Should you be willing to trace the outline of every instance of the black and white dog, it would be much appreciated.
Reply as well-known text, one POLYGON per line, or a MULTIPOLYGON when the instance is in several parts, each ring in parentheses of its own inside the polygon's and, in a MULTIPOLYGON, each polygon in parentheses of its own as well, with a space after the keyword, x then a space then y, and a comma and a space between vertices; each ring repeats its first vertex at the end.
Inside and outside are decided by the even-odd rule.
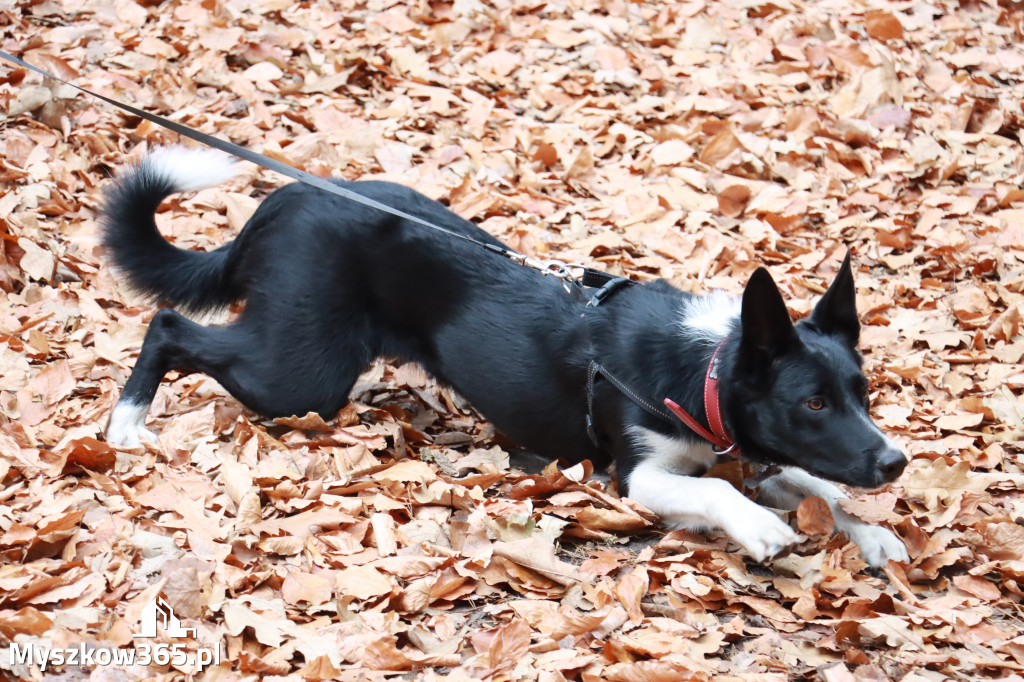
MULTIPOLYGON (((844 493, 830 481, 871 489, 896 479, 905 467, 905 457, 868 417, 868 387, 856 348, 860 332, 849 256, 809 318, 793 326, 778 288, 764 268, 754 272, 739 300, 718 293, 703 297, 685 294, 663 281, 622 288, 600 306, 590 307, 566 294, 558 282, 477 247, 300 183, 273 191, 234 241, 210 252, 179 250, 160 236, 153 217, 161 201, 172 193, 209 186, 233 176, 232 162, 216 152, 169 147, 126 169, 106 193, 103 243, 131 286, 167 305, 154 316, 133 371, 112 414, 106 438, 129 448, 155 436, 144 427, 146 414, 164 374, 174 369, 208 373, 252 411, 271 417, 317 412, 329 420, 344 406, 359 374, 378 356, 417 362, 435 377, 451 384, 499 429, 521 445, 553 458, 615 462, 621 491, 657 513, 668 528, 720 528, 757 560, 768 559, 799 539, 790 526, 721 479, 699 477, 719 457, 709 442, 678 420, 664 421, 641 408, 608 380, 593 383, 591 414, 600 439, 595 443, 587 434, 588 367, 595 358, 610 374, 659 405, 667 397, 704 423, 705 372, 715 351, 721 420, 744 458, 758 465, 779 465, 782 471, 761 483, 760 498, 777 508, 792 509, 808 495, 828 501, 840 530, 856 543, 871 566, 909 558, 902 542, 891 531, 863 523, 837 506, 844 493), (225 307, 244 300, 244 311, 228 326, 201 326, 170 308, 201 311, 225 307)), ((501 243, 443 206, 410 189, 389 182, 338 182, 353 191, 491 245, 501 243)))

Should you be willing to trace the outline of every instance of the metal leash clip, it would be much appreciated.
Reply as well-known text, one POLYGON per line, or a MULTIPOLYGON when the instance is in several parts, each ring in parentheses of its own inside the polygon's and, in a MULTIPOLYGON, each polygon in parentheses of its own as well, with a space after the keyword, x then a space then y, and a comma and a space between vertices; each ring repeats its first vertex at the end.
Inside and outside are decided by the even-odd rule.
POLYGON ((571 264, 555 259, 539 259, 514 252, 508 255, 516 263, 539 271, 543 275, 549 275, 559 280, 566 292, 570 292, 574 286, 578 288, 582 286, 579 280, 573 272, 573 268, 582 268, 582 265, 571 264))
POLYGON ((722 456, 730 454, 737 450, 737 443, 733 443, 726 448, 722 449, 712 445, 712 450, 716 456, 722 456))

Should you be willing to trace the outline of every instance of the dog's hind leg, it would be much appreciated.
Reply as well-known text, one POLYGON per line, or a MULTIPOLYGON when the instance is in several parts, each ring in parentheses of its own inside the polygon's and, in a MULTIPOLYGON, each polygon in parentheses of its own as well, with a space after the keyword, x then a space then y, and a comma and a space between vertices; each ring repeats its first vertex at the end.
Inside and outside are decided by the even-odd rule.
POLYGON ((340 348, 321 349, 324 357, 309 357, 274 346, 273 339, 260 332, 253 318, 239 320, 228 326, 203 326, 170 309, 161 309, 153 318, 135 366, 112 413, 106 435, 108 441, 126 447, 137 447, 142 439, 155 441, 155 435, 145 428, 145 418, 160 383, 166 373, 173 370, 202 372, 210 376, 247 407, 265 416, 277 417, 314 411, 329 419, 347 402, 349 391, 368 360, 363 352, 349 358, 340 348))

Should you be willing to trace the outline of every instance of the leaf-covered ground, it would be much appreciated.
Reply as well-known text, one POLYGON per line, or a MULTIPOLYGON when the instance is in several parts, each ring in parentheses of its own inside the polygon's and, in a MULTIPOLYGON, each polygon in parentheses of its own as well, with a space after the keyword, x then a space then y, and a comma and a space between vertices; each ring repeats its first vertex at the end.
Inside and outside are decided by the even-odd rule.
MULTIPOLYGON (((0 642, 131 648, 143 605, 160 593, 199 635, 189 647, 222 646, 227 661, 202 673, 204 679, 638 680, 938 680, 1018 676, 1024 669, 1024 477, 1021 472, 1024 289, 1023 10, 1014 2, 497 0, 440 2, 243 0, 43 0, 0 4, 0 47, 79 83, 324 175, 389 179, 419 188, 526 253, 579 261, 645 280, 661 276, 690 291, 739 290, 757 264, 769 266, 796 316, 806 314, 850 245, 853 250, 874 416, 914 458, 903 477, 886 491, 856 496, 848 511, 895 528, 914 560, 871 577, 856 549, 810 509, 793 520, 809 537, 797 550, 765 567, 750 563, 720 535, 665 534, 648 511, 616 495, 614 483, 585 465, 524 474, 506 442, 457 395, 412 366, 376 365, 360 379, 352 404, 334 420, 261 421, 203 375, 168 376, 150 415, 161 444, 134 452, 113 450, 100 435, 155 309, 122 288, 98 248, 96 218, 101 189, 114 168, 173 135, 5 63, 0 70, 0 388, 0 642)), ((165 235, 180 247, 207 249, 228 241, 279 177, 250 167, 232 184, 170 199, 159 216, 165 235)), ((45 671, 10 665, 0 655, 0 674, 33 679, 177 679, 191 671, 165 667, 45 671)))

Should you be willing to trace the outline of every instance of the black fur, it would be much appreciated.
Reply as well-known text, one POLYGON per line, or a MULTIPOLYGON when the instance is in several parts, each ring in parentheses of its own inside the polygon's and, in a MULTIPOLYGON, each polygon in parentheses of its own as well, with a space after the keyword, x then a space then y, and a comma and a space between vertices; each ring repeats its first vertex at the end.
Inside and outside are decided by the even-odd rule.
MULTIPOLYGON (((272 417, 317 412, 329 420, 344 406, 356 378, 374 358, 383 356, 418 362, 435 377, 451 384, 497 427, 519 444, 550 457, 603 464, 614 458, 623 490, 639 456, 627 429, 637 425, 681 440, 698 440, 682 423, 666 423, 646 413, 606 382, 596 384, 595 417, 604 445, 595 448, 585 431, 586 364, 592 357, 657 402, 669 396, 703 422, 702 381, 715 342, 683 334, 677 324, 686 295, 663 281, 622 289, 599 307, 587 308, 566 295, 557 281, 484 250, 302 184, 289 185, 269 195, 234 241, 210 253, 177 250, 159 236, 152 218, 158 203, 175 188, 145 167, 123 174, 107 195, 104 239, 115 263, 140 290, 176 307, 200 311, 244 299, 245 311, 228 327, 204 327, 167 308, 154 318, 121 401, 148 406, 162 377, 170 370, 194 370, 210 374, 251 410, 272 417)), ((725 423, 747 457, 758 462, 792 464, 835 481, 872 487, 894 478, 903 468, 868 424, 862 371, 855 347, 858 329, 849 258, 808 322, 793 326, 776 286, 763 268, 753 274, 743 297, 742 313, 723 349, 722 396, 725 423), (826 401, 823 410, 809 410, 806 402, 817 395, 826 401)), ((349 189, 487 243, 500 243, 479 228, 411 189, 383 182, 339 182, 349 189)))
POLYGON ((167 178, 153 171, 151 165, 130 166, 107 191, 102 209, 105 219, 104 244, 114 261, 125 274, 132 287, 168 305, 192 311, 202 311, 224 307, 245 294, 227 274, 231 271, 226 262, 232 250, 229 244, 210 252, 189 251, 176 248, 160 235, 153 217, 161 201, 177 190, 167 178))

